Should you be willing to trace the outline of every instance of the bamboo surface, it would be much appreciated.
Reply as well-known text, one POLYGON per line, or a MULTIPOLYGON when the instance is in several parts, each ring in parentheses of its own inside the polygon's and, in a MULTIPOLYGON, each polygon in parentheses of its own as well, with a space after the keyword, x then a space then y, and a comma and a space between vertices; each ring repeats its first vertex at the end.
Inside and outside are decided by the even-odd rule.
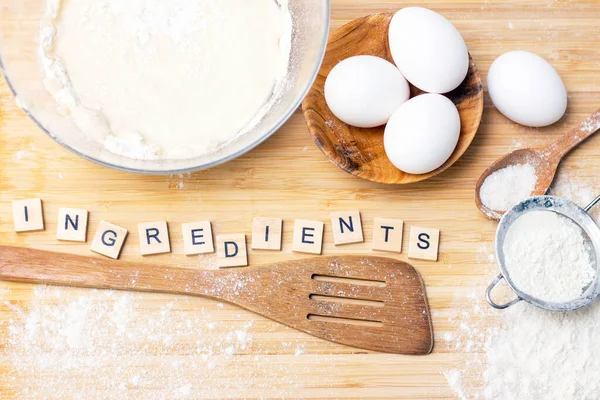
MULTIPOLYGON (((90 209, 90 234, 102 218, 125 227, 130 231, 121 260, 198 268, 215 268, 215 254, 191 258, 184 256, 179 224, 202 219, 212 220, 214 233, 244 233, 250 238, 253 216, 284 218, 283 251, 249 251, 250 264, 277 262, 305 257, 291 252, 292 227, 294 218, 326 220, 323 255, 375 254, 371 249, 373 217, 399 218, 405 220, 404 252, 396 258, 407 261, 409 226, 437 227, 442 231, 439 262, 410 260, 424 278, 433 320, 435 343, 433 354, 421 358, 366 352, 321 341, 240 309, 205 299, 149 294, 136 296, 135 308, 151 315, 176 300, 175 312, 168 322, 174 324, 187 321, 216 322, 212 335, 224 335, 251 322, 252 346, 233 354, 221 351, 209 355, 217 367, 202 368, 205 354, 196 353, 194 336, 176 336, 177 342, 166 344, 139 337, 150 344, 132 363, 125 347, 120 354, 97 354, 89 362, 123 367, 123 376, 149 375, 154 378, 142 385, 125 387, 121 396, 115 396, 98 374, 77 370, 44 370, 14 365, 20 361, 10 355, 10 328, 28 312, 36 290, 33 285, 0 282, 0 398, 187 398, 333 398, 451 399, 456 397, 443 374, 470 360, 486 364, 483 352, 460 353, 448 339, 461 330, 461 323, 477 325, 481 316, 465 314, 462 322, 455 316, 482 299, 483 289, 496 270, 490 255, 496 223, 486 219, 474 204, 474 187, 481 172, 499 157, 521 146, 546 146, 600 106, 600 29, 600 2, 596 0, 573 1, 471 0, 435 0, 423 2, 332 0, 332 30, 365 14, 393 11, 405 5, 425 5, 445 15, 459 28, 484 79, 494 57, 513 49, 531 50, 545 57, 558 69, 571 95, 567 116, 552 127, 540 130, 524 128, 508 121, 493 108, 486 93, 482 125, 470 148, 456 164, 442 174, 423 182, 404 186, 388 186, 360 180, 333 166, 312 141, 299 109, 278 133, 250 153, 215 169, 179 176, 143 176, 110 170, 79 158, 53 142, 18 108, 5 82, 0 83, 0 240, 2 244, 89 255, 89 244, 58 242, 55 238, 58 207, 82 207, 90 209), (173 254, 141 258, 135 229, 138 222, 169 220, 173 254), (12 225, 11 200, 40 196, 44 202, 46 232, 15 234, 12 225), (365 243, 340 247, 333 246, 329 212, 356 209, 362 212, 365 243), (188 376, 192 390, 165 396, 164 388, 178 383, 169 378, 172 364, 178 362, 180 376, 188 376), (65 385, 58 391, 56 381, 65 385), (294 349, 302 345, 301 355, 294 349)), ((593 137, 567 156, 558 175, 574 177, 583 185, 597 185, 600 162, 598 137, 593 137)), ((63 289, 60 302, 74 301, 86 295, 86 289, 63 289)), ((143 317, 135 323, 149 324, 143 317)))

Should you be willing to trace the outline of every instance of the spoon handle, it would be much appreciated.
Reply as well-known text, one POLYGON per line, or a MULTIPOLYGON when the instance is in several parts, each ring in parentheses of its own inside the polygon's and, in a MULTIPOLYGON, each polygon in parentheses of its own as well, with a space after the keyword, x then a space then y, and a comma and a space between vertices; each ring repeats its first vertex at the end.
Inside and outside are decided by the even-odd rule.
POLYGON ((599 109, 578 125, 578 126, 568 133, 564 135, 544 149, 543 152, 546 158, 551 161, 558 161, 574 148, 595 133, 600 129, 600 109, 599 109))

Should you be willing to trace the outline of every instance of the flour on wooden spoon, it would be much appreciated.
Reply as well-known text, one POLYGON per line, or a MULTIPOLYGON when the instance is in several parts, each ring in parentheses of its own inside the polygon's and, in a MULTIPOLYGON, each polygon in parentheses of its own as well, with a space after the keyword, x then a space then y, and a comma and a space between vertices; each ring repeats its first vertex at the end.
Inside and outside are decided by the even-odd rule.
POLYGON ((44 17, 41 23, 39 57, 45 77, 45 86, 53 97, 60 111, 68 116, 81 132, 115 153, 138 159, 187 158, 213 152, 253 127, 269 110, 285 83, 290 56, 292 23, 287 1, 257 0, 250 2, 246 0, 48 0, 44 17))

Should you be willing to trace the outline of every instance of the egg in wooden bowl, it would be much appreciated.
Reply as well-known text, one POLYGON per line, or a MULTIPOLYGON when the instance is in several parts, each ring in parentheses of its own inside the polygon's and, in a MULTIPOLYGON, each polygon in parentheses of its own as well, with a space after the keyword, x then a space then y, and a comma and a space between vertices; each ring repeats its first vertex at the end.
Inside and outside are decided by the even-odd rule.
MULTIPOLYGON (((454 148, 448 158, 433 170, 423 173, 410 173, 397 168, 389 158, 384 145, 384 137, 385 125, 367 128, 354 126, 344 122, 336 116, 327 103, 325 96, 325 84, 331 71, 342 61, 355 56, 366 55, 375 56, 394 63, 394 58, 390 49, 389 31, 394 13, 380 13, 357 19, 345 25, 333 33, 330 37, 324 60, 317 79, 303 102, 302 107, 309 131, 316 144, 333 163, 348 173, 370 181, 389 184, 404 184, 422 181, 439 174, 455 163, 465 152, 473 140, 479 127, 483 111, 483 90, 481 78, 471 56, 467 51, 468 63, 464 65, 466 75, 458 87, 444 95, 456 106, 460 120, 460 131, 454 148)), ((413 85, 409 78, 410 98, 427 93, 413 85)), ((431 143, 429 139, 421 142, 431 143)))

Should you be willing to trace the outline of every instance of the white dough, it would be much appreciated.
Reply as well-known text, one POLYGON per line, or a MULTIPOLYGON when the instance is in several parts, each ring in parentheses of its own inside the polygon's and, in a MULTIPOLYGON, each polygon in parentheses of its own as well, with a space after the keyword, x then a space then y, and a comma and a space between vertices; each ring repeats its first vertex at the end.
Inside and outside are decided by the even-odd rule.
POLYGON ((250 128, 268 111, 269 105, 287 73, 290 54, 292 24, 286 0, 168 0, 48 0, 46 13, 40 31, 40 59, 44 69, 46 86, 62 112, 70 117, 79 130, 112 151, 132 158, 149 159, 164 158, 168 159, 187 158, 213 152, 250 128))
POLYGON ((522 125, 533 127, 542 127, 550 125, 558 121, 565 114, 567 106, 567 91, 559 75, 552 65, 542 58, 529 52, 523 51, 513 51, 502 55, 495 60, 489 71, 487 81, 488 90, 492 101, 496 108, 508 118, 522 125))
POLYGON ((451 23, 438 13, 422 7, 407 7, 397 12, 392 18, 389 29, 389 46, 395 63, 408 81, 423 91, 433 93, 446 93, 456 89, 464 80, 469 70, 469 57, 467 47, 460 33, 451 23))
POLYGON ((385 124, 393 113, 410 97, 409 85, 400 72, 393 64, 379 57, 363 55, 351 57, 340 62, 331 70, 325 83, 324 93, 327 104, 335 116, 347 124, 363 128, 370 128, 385 124))
POLYGON ((411 99, 402 105, 399 110, 392 115, 386 127, 384 137, 384 145, 387 156, 396 167, 405 172, 413 174, 422 174, 430 172, 442 166, 452 154, 457 144, 460 133, 460 118, 456 106, 447 97, 437 94, 424 94, 411 99))

